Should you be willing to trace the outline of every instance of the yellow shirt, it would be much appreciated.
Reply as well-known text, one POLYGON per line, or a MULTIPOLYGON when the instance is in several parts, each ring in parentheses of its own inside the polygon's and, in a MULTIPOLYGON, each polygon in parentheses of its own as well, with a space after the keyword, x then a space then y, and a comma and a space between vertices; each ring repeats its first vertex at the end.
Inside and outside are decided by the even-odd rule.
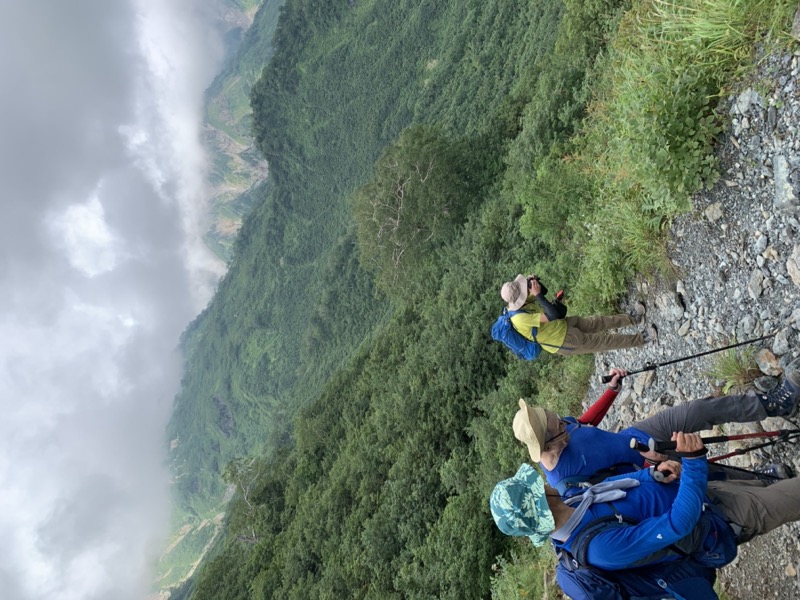
POLYGON ((566 320, 561 319, 540 324, 543 311, 534 298, 521 307, 522 312, 511 317, 511 323, 518 332, 529 340, 539 342, 544 350, 551 353, 557 352, 562 346, 566 336, 567 328, 566 320), (535 341, 532 333, 532 328, 537 328, 535 341))

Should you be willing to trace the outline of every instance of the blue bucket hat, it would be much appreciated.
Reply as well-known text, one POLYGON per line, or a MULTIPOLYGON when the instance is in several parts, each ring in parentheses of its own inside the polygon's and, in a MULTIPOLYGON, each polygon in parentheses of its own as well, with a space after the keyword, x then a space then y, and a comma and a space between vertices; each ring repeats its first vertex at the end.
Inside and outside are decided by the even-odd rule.
POLYGON ((527 464, 523 464, 514 476, 498 483, 491 494, 489 504, 495 523, 504 534, 514 536, 527 536, 535 546, 542 546, 556 527, 546 499, 543 478, 534 468, 527 464))

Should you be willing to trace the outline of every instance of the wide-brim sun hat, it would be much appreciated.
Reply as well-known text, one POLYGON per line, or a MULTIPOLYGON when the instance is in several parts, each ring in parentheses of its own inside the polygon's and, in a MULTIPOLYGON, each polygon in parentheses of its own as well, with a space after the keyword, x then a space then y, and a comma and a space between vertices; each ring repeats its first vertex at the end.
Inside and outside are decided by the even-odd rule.
POLYGON ((505 282, 501 288, 501 297, 507 304, 509 310, 519 310, 526 302, 528 295, 528 285, 526 276, 520 274, 512 281, 505 282))
POLYGON ((545 443, 547 431, 547 415, 545 410, 540 407, 532 407, 527 404, 524 399, 519 399, 519 409, 516 414, 513 421, 513 429, 515 437, 520 441, 526 444, 531 458, 535 462, 539 462, 545 443))
POLYGON ((504 534, 514 536, 527 536, 535 546, 543 545, 555 528, 555 522, 547 501, 543 478, 534 468, 527 464, 523 464, 514 476, 498 483, 491 494, 489 503, 491 512, 496 525, 504 534))

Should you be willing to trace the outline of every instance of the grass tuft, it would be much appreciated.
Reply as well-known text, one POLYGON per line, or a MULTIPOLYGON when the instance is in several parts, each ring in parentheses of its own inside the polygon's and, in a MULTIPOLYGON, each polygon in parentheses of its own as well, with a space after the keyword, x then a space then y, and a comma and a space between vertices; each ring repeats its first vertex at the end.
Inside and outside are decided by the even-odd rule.
POLYGON ((747 387, 758 377, 762 374, 755 361, 755 350, 751 345, 737 352, 734 348, 714 355, 711 366, 706 372, 707 376, 715 380, 724 382, 722 390, 724 394, 741 391, 747 387))

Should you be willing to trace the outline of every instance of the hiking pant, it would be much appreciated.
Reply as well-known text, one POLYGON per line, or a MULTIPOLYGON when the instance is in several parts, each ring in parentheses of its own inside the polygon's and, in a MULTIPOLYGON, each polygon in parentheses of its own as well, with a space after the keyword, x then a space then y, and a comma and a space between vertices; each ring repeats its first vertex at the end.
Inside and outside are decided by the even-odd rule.
POLYGON ((737 544, 745 543, 754 537, 768 532, 783 524, 800 520, 800 478, 790 478, 768 485, 763 481, 713 481, 708 483, 707 495, 715 504, 721 508, 733 525, 737 525, 742 529, 737 538, 737 544))
POLYGON ((706 397, 666 409, 648 418, 633 424, 632 427, 642 431, 657 441, 670 441, 673 432, 695 432, 710 429, 715 425, 727 423, 741 423, 761 421, 767 417, 766 409, 755 391, 750 390, 744 394, 719 397, 706 397))
POLYGON ((561 347, 556 353, 562 355, 588 354, 620 349, 643 346, 644 341, 641 333, 631 334, 613 334, 605 333, 607 330, 628 327, 634 324, 632 319, 627 313, 609 316, 585 317, 569 317, 565 318, 567 326, 566 335, 561 347))

